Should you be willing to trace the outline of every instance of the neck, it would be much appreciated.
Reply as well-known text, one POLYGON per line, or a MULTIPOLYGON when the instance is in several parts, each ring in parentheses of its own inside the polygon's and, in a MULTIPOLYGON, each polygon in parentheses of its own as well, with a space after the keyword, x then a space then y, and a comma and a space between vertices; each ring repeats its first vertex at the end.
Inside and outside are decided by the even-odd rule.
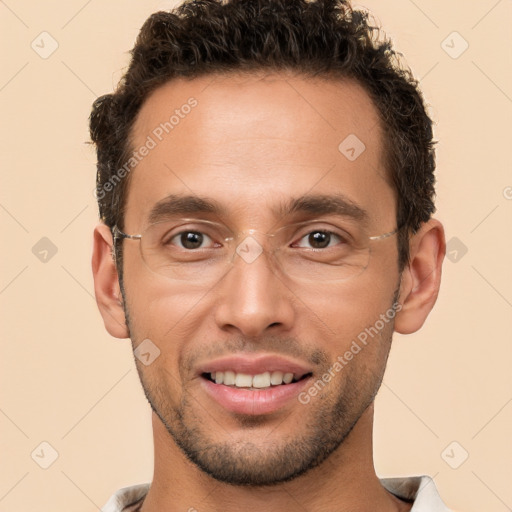
POLYGON ((233 486, 216 480, 205 474, 187 459, 175 443, 157 416, 153 412, 153 424, 155 457, 154 478, 141 510, 145 512, 169 511, 212 512, 218 510, 225 512, 238 512, 242 510, 249 512, 280 512, 284 510, 306 510, 310 512, 325 510, 340 512, 368 512, 378 510, 382 512, 409 511, 411 506, 396 498, 382 487, 375 473, 373 462, 372 436, 373 404, 365 412, 340 447, 321 464, 292 481, 268 487, 233 486))

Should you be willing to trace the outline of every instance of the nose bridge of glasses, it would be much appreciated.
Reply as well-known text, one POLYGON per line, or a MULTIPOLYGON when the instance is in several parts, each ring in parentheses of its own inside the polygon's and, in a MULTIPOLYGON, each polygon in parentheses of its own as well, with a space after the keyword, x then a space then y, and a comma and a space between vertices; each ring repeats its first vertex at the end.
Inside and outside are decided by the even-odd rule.
POLYGON ((264 253, 268 256, 274 252, 275 248, 276 237, 272 234, 251 228, 239 231, 226 239, 231 245, 232 262, 239 258, 249 264, 254 262, 264 253))

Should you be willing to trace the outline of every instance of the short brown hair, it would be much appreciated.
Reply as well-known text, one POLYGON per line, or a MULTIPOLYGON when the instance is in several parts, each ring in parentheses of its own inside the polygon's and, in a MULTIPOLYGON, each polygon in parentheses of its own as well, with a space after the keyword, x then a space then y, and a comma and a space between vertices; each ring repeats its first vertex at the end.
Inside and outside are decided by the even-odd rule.
POLYGON ((110 227, 123 226, 123 209, 130 175, 114 184, 116 173, 130 157, 130 135, 136 116, 147 96, 158 87, 176 77, 192 78, 211 73, 226 73, 240 71, 273 71, 292 70, 299 75, 332 78, 338 76, 355 79, 369 94, 379 113, 383 129, 386 167, 397 194, 397 225, 401 227, 398 237, 398 264, 400 272, 409 260, 409 235, 416 232, 422 223, 428 221, 434 211, 435 159, 432 122, 426 111, 422 95, 410 70, 402 64, 389 39, 379 40, 380 29, 370 25, 368 13, 352 9, 348 0, 188 0, 170 12, 157 12, 148 18, 141 29, 131 54, 131 62, 114 93, 101 96, 94 102, 90 119, 90 134, 97 151, 97 186, 100 217, 110 227))

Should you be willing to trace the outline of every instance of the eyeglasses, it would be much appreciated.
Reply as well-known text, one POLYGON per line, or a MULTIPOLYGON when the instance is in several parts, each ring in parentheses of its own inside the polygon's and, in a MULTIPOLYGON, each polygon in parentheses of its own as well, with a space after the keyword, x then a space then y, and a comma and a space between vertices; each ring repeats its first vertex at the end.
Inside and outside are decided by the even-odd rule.
POLYGON ((374 243, 388 238, 397 233, 399 228, 377 236, 368 236, 362 228, 349 220, 328 221, 317 219, 285 225, 270 233, 263 233, 252 229, 235 233, 222 223, 206 220, 182 218, 150 224, 141 234, 126 234, 116 226, 112 229, 114 240, 114 254, 119 240, 125 239, 140 242, 140 251, 143 262, 152 272, 173 280, 207 284, 218 281, 234 264, 252 264, 264 254, 268 263, 283 274, 295 280, 308 281, 342 281, 359 275, 368 267, 374 243))

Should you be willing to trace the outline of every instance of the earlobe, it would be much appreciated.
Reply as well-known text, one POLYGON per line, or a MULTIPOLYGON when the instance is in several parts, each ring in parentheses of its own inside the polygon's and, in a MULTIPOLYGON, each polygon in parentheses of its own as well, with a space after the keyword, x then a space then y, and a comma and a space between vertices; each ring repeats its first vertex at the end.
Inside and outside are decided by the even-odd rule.
POLYGON ((446 250, 446 245, 443 225, 437 219, 432 219, 424 223, 410 241, 410 263, 403 271, 400 289, 400 296, 399 300, 402 305, 400 312, 395 316, 395 331, 402 334, 410 334, 420 329, 434 305, 437 299, 440 287, 442 266, 446 250))
POLYGON ((109 227, 102 223, 95 228, 94 233, 92 265, 95 293, 97 304, 104 321, 105 327, 110 334, 117 338, 129 338, 129 332, 127 328, 116 266, 112 254, 112 235, 109 227))

